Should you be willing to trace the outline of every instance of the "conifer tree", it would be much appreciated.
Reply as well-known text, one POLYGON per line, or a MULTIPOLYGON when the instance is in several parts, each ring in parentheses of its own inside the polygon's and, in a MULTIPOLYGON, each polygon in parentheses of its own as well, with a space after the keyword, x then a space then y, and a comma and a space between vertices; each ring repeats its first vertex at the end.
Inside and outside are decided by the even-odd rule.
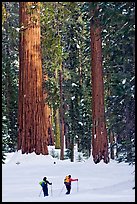
POLYGON ((3 21, 2 28, 2 146, 3 144, 2 150, 6 152, 12 152, 16 150, 17 146, 17 101, 18 79, 18 33, 17 29, 18 25, 18 15, 19 17, 18 10, 18 2, 3 2, 2 5, 2 17, 3 21))
POLYGON ((40 2, 20 2, 19 14, 20 16, 20 38, 19 57, 20 61, 19 72, 19 87, 18 110, 18 124, 19 128, 18 137, 18 150, 21 149, 22 153, 29 153, 34 152, 37 154, 43 153, 41 154, 47 155, 48 153, 47 143, 48 145, 47 131, 45 127, 45 119, 44 104, 42 88, 42 64, 41 57, 40 34, 40 2))
POLYGON ((93 159, 95 163, 98 163, 103 159, 105 163, 109 163, 108 148, 108 143, 106 125, 105 117, 104 96, 103 72, 102 61, 102 44, 101 33, 101 29, 99 21, 97 17, 98 10, 97 6, 91 10, 91 25, 90 29, 91 35, 91 55, 92 61, 91 59, 92 75, 92 113, 93 117, 92 121, 93 125, 92 132, 92 151, 93 159))

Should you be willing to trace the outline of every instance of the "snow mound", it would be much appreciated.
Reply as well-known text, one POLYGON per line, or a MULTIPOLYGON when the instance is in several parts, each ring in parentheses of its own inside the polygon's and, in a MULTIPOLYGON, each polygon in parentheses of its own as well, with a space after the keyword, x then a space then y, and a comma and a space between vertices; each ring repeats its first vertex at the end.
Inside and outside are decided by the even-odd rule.
POLYGON ((6 157, 7 155, 5 163, 8 164, 15 164, 17 165, 26 163, 28 164, 43 163, 47 164, 45 163, 49 164, 52 163, 56 160, 58 159, 54 159, 51 155, 41 155, 43 154, 37 155, 35 152, 26 154, 22 154, 21 151, 17 151, 11 154, 12 153, 9 153, 6 155, 6 157))

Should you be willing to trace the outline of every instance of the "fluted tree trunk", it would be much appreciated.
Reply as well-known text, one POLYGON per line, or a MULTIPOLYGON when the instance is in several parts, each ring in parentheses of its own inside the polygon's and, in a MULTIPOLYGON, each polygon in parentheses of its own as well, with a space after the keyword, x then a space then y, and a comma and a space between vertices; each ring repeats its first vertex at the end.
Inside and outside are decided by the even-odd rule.
POLYGON ((102 51, 101 32, 101 28, 98 19, 94 17, 94 12, 93 15, 91 22, 90 35, 91 33, 91 63, 92 71, 91 69, 92 75, 92 121, 93 125, 92 132, 92 151, 93 159, 95 163, 98 163, 103 159, 105 163, 109 163, 108 150, 108 143, 106 125, 105 120, 104 99, 104 89, 103 78, 102 57, 102 51))
POLYGON ((48 155, 47 140, 47 134, 45 126, 44 97, 43 99, 42 84, 42 64, 41 57, 40 34, 40 2, 19 2, 20 28, 20 38, 19 59, 20 63, 19 68, 19 88, 18 111, 18 124, 19 128, 18 137, 18 147, 17 149, 22 151, 22 153, 28 153, 35 152, 36 154, 40 154, 48 155))

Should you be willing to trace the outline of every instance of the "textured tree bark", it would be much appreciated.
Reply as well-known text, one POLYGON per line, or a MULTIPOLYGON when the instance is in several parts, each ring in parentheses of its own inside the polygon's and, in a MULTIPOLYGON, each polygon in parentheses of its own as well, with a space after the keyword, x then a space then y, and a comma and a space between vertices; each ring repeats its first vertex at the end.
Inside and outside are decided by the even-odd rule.
POLYGON ((103 159, 105 163, 109 163, 108 148, 107 133, 105 121, 104 99, 104 89, 103 78, 102 57, 102 51, 101 32, 101 28, 97 19, 92 18, 90 31, 91 37, 91 58, 92 76, 92 116, 93 120, 92 137, 92 151, 93 159, 95 163, 98 163, 103 159))
POLYGON ((40 7, 39 2, 19 2, 20 4, 19 12, 20 18, 20 36, 19 59, 20 63, 19 68, 19 88, 18 111, 18 124, 19 128, 18 137, 18 150, 22 149, 22 153, 28 153, 35 152, 36 154, 40 154, 48 155, 47 141, 47 137, 45 123, 44 101, 43 97, 42 86, 42 63, 41 58, 40 35, 40 7))

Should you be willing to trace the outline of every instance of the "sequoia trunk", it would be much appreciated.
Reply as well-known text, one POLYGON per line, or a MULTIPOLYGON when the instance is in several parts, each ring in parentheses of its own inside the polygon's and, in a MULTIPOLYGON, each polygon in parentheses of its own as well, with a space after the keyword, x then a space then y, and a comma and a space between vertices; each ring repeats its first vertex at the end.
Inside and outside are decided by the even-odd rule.
POLYGON ((47 137, 45 125, 45 119, 44 104, 42 88, 42 64, 41 57, 40 34, 40 7, 39 2, 20 2, 19 16, 20 14, 20 41, 19 58, 20 62, 19 69, 19 88, 18 111, 18 123, 19 127, 18 138, 18 150, 22 149, 22 153, 29 153, 34 152, 37 154, 41 153, 45 155, 48 154, 47 141, 47 137))
POLYGON ((92 151, 93 159, 95 163, 99 163, 102 158, 106 164, 109 162, 108 153, 108 148, 107 133, 105 121, 104 99, 104 91, 103 78, 102 57, 102 53, 101 32, 101 28, 97 19, 92 18, 90 32, 91 30, 91 54, 92 58, 91 62, 92 72, 92 116, 93 120, 92 137, 92 151))

